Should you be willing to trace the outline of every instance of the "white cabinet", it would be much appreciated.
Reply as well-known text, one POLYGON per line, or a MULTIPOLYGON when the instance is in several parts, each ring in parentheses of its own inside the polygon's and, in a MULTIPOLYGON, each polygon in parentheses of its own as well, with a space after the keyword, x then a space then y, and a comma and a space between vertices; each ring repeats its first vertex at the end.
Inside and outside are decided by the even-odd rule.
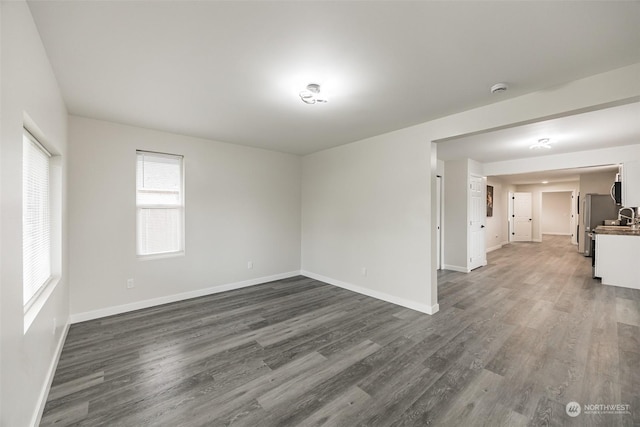
POLYGON ((622 205, 628 207, 640 207, 640 161, 630 161, 624 163, 622 169, 622 205))
POLYGON ((636 235, 622 235, 596 234, 596 243, 595 276, 602 278, 602 285, 611 285, 636 289, 640 289, 640 236, 636 235))

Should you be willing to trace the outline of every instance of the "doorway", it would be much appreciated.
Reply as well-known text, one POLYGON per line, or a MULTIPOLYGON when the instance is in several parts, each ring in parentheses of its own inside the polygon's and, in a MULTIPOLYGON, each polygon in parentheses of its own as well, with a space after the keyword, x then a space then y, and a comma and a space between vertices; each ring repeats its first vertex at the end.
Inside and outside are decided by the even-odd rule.
POLYGON ((551 192, 542 192, 541 197, 541 214, 541 234, 566 236, 570 237, 573 243, 575 237, 575 214, 573 211, 574 203, 572 203, 574 195, 572 191, 555 191, 551 192))

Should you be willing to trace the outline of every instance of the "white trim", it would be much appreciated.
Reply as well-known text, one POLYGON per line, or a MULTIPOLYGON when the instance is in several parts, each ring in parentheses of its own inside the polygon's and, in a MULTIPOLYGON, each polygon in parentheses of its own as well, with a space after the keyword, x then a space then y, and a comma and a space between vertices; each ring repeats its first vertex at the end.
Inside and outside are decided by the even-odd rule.
POLYGON ((445 264, 443 267, 443 269, 448 270, 465 273, 469 273, 471 270, 466 267, 457 266, 445 264))
POLYGON ((147 261, 159 259, 164 259, 168 258, 181 257, 185 256, 185 251, 183 248, 182 250, 170 252, 155 253, 142 255, 140 254, 136 255, 138 261, 147 261))
POLYGON ((569 236, 573 235, 571 233, 567 233, 551 232, 543 232, 542 235, 556 235, 565 236, 569 236))
MULTIPOLYGON (((542 241, 542 239, 532 239, 532 242, 539 243, 543 242, 542 241)), ((524 243, 526 243, 525 241, 524 243)))
POLYGON ((237 282, 176 294, 135 302, 81 313, 71 314, 71 320, 72 324, 137 310, 199 297, 261 284, 277 280, 293 277, 301 274, 299 270, 237 282))
POLYGON ((70 326, 70 318, 68 318, 65 325, 62 333, 60 337, 56 348, 55 355, 48 369, 45 382, 38 397, 38 403, 36 411, 32 417, 31 426, 35 427, 40 425, 41 419, 46 403, 54 376, 62 351, 70 326))
POLYGON ((437 313, 439 310, 439 305, 437 304, 430 306, 394 296, 381 292, 373 290, 356 285, 344 282, 307 271, 301 269, 300 274, 304 276, 352 291, 364 295, 404 307, 417 311, 431 315, 437 313))
POLYGON ((23 325, 23 334, 26 334, 35 319, 48 300, 60 281, 60 276, 52 276, 43 287, 41 287, 28 303, 25 305, 23 325))
POLYGON ((487 254, 488 253, 502 248, 503 245, 501 244, 494 246, 486 249, 487 254))

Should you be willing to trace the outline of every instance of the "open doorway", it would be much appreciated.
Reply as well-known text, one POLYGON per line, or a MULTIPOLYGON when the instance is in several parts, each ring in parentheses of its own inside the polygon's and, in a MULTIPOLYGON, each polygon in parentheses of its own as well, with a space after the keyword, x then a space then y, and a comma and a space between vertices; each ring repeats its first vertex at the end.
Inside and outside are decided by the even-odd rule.
POLYGON ((552 191, 550 192, 542 192, 541 196, 541 229, 542 235, 550 235, 567 236, 573 243, 575 235, 575 216, 573 211, 574 205, 573 200, 574 192, 570 191, 552 191))

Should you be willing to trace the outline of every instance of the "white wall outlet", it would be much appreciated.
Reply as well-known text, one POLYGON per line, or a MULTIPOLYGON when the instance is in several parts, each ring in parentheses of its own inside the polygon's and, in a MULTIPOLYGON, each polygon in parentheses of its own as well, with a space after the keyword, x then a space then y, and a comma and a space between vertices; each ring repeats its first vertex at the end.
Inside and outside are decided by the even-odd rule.
POLYGON ((367 276, 367 269, 366 267, 362 267, 361 272, 362 276, 367 276))
POLYGON ((130 289, 134 288, 134 279, 130 278, 131 279, 127 279, 126 289, 130 289))
POLYGON ((248 261, 247 265, 247 269, 252 269, 253 267, 253 263, 252 261, 248 261))

